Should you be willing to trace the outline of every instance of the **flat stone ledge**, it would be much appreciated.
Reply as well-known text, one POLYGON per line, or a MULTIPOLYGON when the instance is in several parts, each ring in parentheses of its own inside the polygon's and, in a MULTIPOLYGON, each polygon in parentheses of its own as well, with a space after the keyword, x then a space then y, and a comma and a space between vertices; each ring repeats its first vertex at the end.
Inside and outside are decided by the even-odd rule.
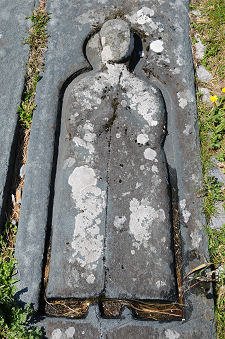
POLYGON ((216 335, 212 322, 203 320, 200 327, 199 320, 191 321, 159 323, 152 321, 148 322, 144 321, 133 321, 129 312, 129 310, 124 310, 123 315, 121 319, 108 320, 99 317, 98 309, 95 306, 91 308, 89 313, 85 319, 75 320, 60 318, 55 318, 47 317, 37 323, 38 327, 42 329, 47 339, 63 339, 72 338, 80 339, 84 338, 97 339, 128 339, 126 338, 145 339, 181 339, 185 338, 190 339, 215 339, 216 335))
POLYGON ((25 81, 26 65, 29 55, 29 47, 25 45, 23 39, 27 36, 27 32, 29 28, 29 21, 24 19, 32 14, 34 6, 34 0, 11 1, 5 0, 0 0, 0 72, 1 76, 0 89, 1 104, 0 109, 0 119, 1 123, 0 128, 0 211, 0 224, 4 219, 4 198, 6 200, 10 183, 10 178, 14 164, 14 158, 16 143, 16 129, 18 117, 17 111, 20 104, 25 81))

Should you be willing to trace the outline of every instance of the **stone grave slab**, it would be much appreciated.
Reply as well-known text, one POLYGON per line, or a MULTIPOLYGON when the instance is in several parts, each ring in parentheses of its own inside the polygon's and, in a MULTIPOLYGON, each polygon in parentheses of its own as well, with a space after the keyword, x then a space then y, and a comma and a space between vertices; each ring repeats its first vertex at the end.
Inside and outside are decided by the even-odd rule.
POLYGON ((166 112, 162 95, 157 88, 132 75, 124 64, 110 64, 104 61, 121 61, 129 52, 133 37, 130 33, 130 26, 124 20, 114 19, 106 22, 100 31, 99 42, 107 39, 103 34, 109 28, 111 32, 111 38, 103 48, 102 61, 106 69, 95 72, 74 80, 67 89, 64 98, 62 114, 53 216, 50 272, 48 282, 47 297, 55 298, 76 297, 87 298, 100 295, 105 288, 106 297, 113 298, 134 297, 145 299, 175 299, 175 279, 173 265, 171 211, 171 206, 166 159, 162 145, 166 131, 166 112), (114 40, 113 32, 118 41, 115 57, 107 54, 107 46, 112 52, 114 46, 110 42, 114 40), (119 47, 124 41, 127 42, 127 50, 119 47))
POLYGON ((0 10, 0 71, 1 75, 0 92, 1 99, 0 116, 1 123, 0 132, 0 191, 0 224, 5 220, 5 207, 14 161, 14 157, 16 146, 16 127, 18 118, 17 111, 21 101, 21 98, 24 87, 24 78, 26 71, 26 64, 28 60, 29 52, 28 46, 24 45, 23 39, 27 36, 27 32, 29 28, 29 21, 24 19, 32 14, 34 6, 34 0, 16 2, 14 1, 0 0, 0 10))
POLYGON ((176 2, 154 1, 147 5, 145 1, 137 1, 132 5, 127 1, 103 1, 63 2, 57 1, 48 1, 48 10, 53 14, 48 26, 50 36, 48 49, 45 56, 46 70, 37 89, 37 107, 32 126, 16 251, 18 262, 19 291, 17 297, 23 302, 30 302, 43 314, 45 306, 47 315, 41 324, 47 329, 52 315, 60 317, 51 328, 64 337, 68 321, 74 324, 74 328, 81 323, 96 327, 100 333, 99 338, 129 337, 131 331, 143 337, 189 336, 197 339, 196 323, 205 337, 213 337, 213 303, 211 286, 206 284, 184 293, 186 282, 181 280, 190 270, 208 260, 207 241, 203 226, 205 217, 201 214, 202 204, 197 192, 201 182, 201 168, 197 124, 193 66, 189 37, 188 4, 183 0, 176 2), (75 319, 66 319, 68 307, 76 302, 85 305, 84 319, 77 319, 75 310, 69 315, 75 319), (147 318, 139 311, 142 302, 157 307, 157 316, 150 314, 147 318), (115 23, 114 18, 130 29, 122 29, 117 40, 113 41, 115 23), (165 312, 167 305, 172 316, 165 312), (177 306, 178 314, 171 308, 177 306), (48 310, 55 307, 55 313, 48 310), (201 327, 197 321, 201 318, 201 327))

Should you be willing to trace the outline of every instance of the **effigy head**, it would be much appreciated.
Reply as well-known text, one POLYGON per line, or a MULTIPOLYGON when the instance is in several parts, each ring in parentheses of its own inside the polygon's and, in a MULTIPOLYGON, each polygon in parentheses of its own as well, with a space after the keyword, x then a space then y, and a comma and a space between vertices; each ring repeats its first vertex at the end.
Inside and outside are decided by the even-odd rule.
POLYGON ((126 60, 131 54, 133 50, 134 46, 134 42, 133 35, 130 29, 130 25, 126 22, 120 19, 114 19, 108 21, 104 23, 100 31, 100 36, 102 48, 101 57, 103 63, 112 62, 122 62, 126 60))

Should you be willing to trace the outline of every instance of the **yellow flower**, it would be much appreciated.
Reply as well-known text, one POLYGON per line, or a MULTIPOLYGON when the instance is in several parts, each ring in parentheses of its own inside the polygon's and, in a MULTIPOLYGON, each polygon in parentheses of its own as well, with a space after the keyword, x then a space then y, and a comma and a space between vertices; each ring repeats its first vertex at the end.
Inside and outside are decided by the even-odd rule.
POLYGON ((224 92, 225 94, 225 86, 222 90, 222 92, 224 92))
POLYGON ((213 95, 215 96, 211 96, 210 99, 213 103, 214 102, 218 100, 218 99, 217 95, 213 95))

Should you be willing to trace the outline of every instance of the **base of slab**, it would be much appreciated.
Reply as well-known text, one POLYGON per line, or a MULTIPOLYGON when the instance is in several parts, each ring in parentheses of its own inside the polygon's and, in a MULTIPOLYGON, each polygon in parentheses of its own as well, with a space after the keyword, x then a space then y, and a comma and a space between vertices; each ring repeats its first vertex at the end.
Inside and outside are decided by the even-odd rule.
POLYGON ((78 339, 82 338, 95 339, 101 338, 108 339, 123 339, 130 338, 141 339, 158 338, 162 339, 181 338, 189 339, 211 338, 209 339, 215 338, 214 329, 211 322, 206 322, 203 318, 201 326, 199 326, 199 321, 188 321, 158 322, 154 322, 137 320, 133 320, 129 309, 125 308, 120 319, 111 319, 111 320, 100 318, 99 309, 95 306, 91 306, 86 318, 74 320, 62 318, 54 318, 50 317, 44 318, 37 324, 43 331, 46 337, 50 339, 59 339, 74 338, 78 339))
POLYGON ((132 300, 103 299, 100 298, 98 299, 89 299, 83 300, 69 299, 50 301, 46 300, 45 309, 46 315, 49 316, 65 317, 75 319, 81 319, 86 317, 88 313, 90 305, 94 305, 98 308, 100 313, 101 313, 101 317, 109 319, 117 319, 121 318, 123 311, 126 306, 132 313, 133 318, 143 320, 155 320, 159 321, 182 320, 184 317, 184 306, 181 302, 180 304, 176 302, 170 303, 168 302, 132 300))

